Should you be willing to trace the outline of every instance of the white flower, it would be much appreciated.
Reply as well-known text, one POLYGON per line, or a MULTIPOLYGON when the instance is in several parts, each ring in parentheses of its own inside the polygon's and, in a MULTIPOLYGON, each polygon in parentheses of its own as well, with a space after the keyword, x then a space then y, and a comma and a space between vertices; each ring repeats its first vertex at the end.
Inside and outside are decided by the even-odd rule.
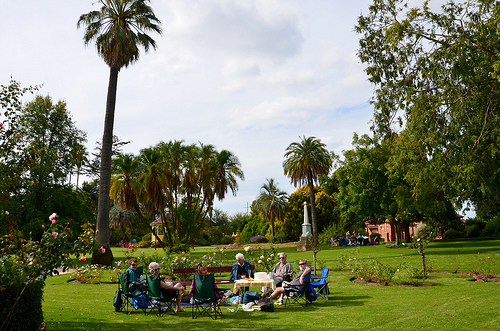
POLYGON ((258 260, 258 263, 261 264, 262 262, 262 260, 258 260))
POLYGON ((251 249, 251 246, 248 246, 243 249, 247 252, 251 249))
POLYGON ((263 260, 265 258, 262 254, 262 256, 260 256, 260 259, 263 260))

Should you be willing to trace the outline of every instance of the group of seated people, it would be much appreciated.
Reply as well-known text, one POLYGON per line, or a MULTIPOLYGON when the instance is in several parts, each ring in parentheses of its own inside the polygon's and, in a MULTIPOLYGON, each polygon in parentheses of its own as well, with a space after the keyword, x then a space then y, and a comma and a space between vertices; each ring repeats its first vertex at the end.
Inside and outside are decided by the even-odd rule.
MULTIPOLYGON (((283 303, 284 290, 288 287, 294 287, 300 290, 309 282, 311 269, 307 264, 305 259, 299 261, 300 270, 296 277, 292 279, 293 273, 293 267, 287 260, 287 255, 283 252, 278 254, 280 260, 275 266, 272 272, 269 274, 269 278, 274 280, 276 288, 270 296, 273 300, 278 298, 275 304, 279 305, 283 303)), ((175 300, 176 304, 176 312, 184 312, 181 306, 181 302, 184 296, 194 296, 195 287, 193 278, 191 286, 190 292, 186 291, 185 287, 180 283, 165 282, 164 280, 160 280, 160 289, 164 298, 168 300, 175 300)), ((244 254, 238 253, 230 275, 230 280, 233 281, 240 279, 253 278, 254 276, 250 263, 244 260, 244 254)), ((141 291, 146 291, 147 287, 146 281, 141 278, 136 272, 138 265, 137 259, 133 258, 128 260, 129 267, 126 271, 130 285, 133 289, 137 289, 141 291)), ((201 276, 207 275, 207 267, 203 262, 199 262, 195 266, 196 273, 201 276)), ((160 273, 160 265, 156 262, 149 263, 149 271, 151 275, 156 275, 160 273)), ((268 293, 267 288, 264 286, 261 297, 266 297, 268 293)), ((215 291, 216 298, 219 298, 219 293, 215 291)), ((248 291, 247 287, 244 291, 248 291)))
MULTIPOLYGON (((292 279, 293 273, 293 266, 288 262, 286 253, 282 252, 278 255, 280 260, 275 266, 273 270, 269 275, 269 278, 274 280, 276 288, 270 296, 273 300, 280 296, 274 304, 281 305, 283 302, 284 292, 286 287, 292 287, 302 291, 309 281, 311 269, 308 265, 306 259, 300 260, 299 264, 300 270, 296 277, 292 279)), ((244 260, 244 255, 239 252, 236 256, 236 263, 233 265, 230 280, 243 279, 247 277, 253 277, 253 272, 250 263, 244 260)), ((267 289, 264 286, 261 297, 267 297, 267 289)), ((247 287, 244 291, 248 291, 247 287)))

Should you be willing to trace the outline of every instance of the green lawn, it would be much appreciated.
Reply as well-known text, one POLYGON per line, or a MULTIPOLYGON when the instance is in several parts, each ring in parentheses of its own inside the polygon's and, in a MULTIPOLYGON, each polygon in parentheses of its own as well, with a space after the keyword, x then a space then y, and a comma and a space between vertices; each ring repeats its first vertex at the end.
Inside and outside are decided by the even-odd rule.
MULTIPOLYGON (((62 275, 48 279, 44 294, 43 309, 48 330, 158 330, 162 329, 179 330, 242 330, 282 330, 289 328, 296 330, 340 329, 347 330, 385 329, 390 330, 467 330, 500 329, 499 307, 500 284, 473 282, 471 277, 457 274, 430 273, 432 278, 423 282, 434 286, 411 287, 363 285, 350 282, 351 273, 336 271, 330 273, 329 281, 331 293, 328 302, 321 298, 306 308, 295 306, 287 307, 277 306, 274 313, 239 311, 233 314, 224 307, 222 318, 214 321, 205 316, 192 321, 190 311, 174 316, 169 314, 160 319, 154 315, 146 316, 137 310, 128 316, 123 313, 116 313, 112 305, 112 298, 117 288, 117 284, 81 285, 67 283, 71 275, 62 275)), ((493 268, 496 274, 500 274, 500 240, 482 241, 434 242, 429 245, 427 258, 432 270, 471 271, 483 268, 493 268)), ((380 246, 356 247, 324 247, 318 254, 319 262, 331 268, 338 268, 340 257, 355 254, 365 259, 374 258, 385 263, 398 263, 402 261, 419 267, 421 260, 414 250, 404 248, 390 249, 380 246)), ((294 247, 279 249, 286 252, 291 262, 304 258, 312 261, 312 252, 297 252, 294 247)), ((201 256, 212 249, 197 250, 192 253, 192 257, 201 256)), ((124 258, 123 251, 113 250, 116 258, 124 258)), ((228 255, 233 256, 237 251, 229 251, 228 255)))

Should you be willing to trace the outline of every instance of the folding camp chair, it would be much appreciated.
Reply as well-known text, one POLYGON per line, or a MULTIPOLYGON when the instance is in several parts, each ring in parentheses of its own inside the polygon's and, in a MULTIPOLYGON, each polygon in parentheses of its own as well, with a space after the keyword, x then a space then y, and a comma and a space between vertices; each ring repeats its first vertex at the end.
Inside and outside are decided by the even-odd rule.
MULTIPOLYGON (((141 291, 140 289, 134 288, 130 286, 130 282, 128 278, 128 274, 126 273, 118 274, 119 282, 119 289, 121 289, 123 293, 124 299, 124 305, 123 309, 129 314, 135 309, 140 309, 146 313, 147 305, 147 299, 145 291, 141 291), (144 304, 140 304, 142 300, 144 304), (134 304, 130 301, 133 300, 134 304)), ((142 274, 143 267, 138 267, 135 272, 139 275, 143 275, 142 274)))
POLYGON ((172 302, 172 298, 168 299, 163 297, 161 290, 160 281, 160 275, 147 275, 148 293, 148 303, 149 307, 147 313, 148 316, 151 312, 155 311, 157 316, 163 316, 167 311, 171 311, 176 314, 175 310, 173 309, 172 302))
POLYGON ((287 307, 294 303, 297 303, 303 307, 307 307, 307 305, 313 303, 311 302, 317 299, 317 295, 313 287, 308 283, 305 287, 301 289, 297 287, 293 286, 285 287, 283 293, 285 294, 284 303, 285 307, 287 307))
POLYGON ((205 314, 209 316, 213 319, 215 319, 223 314, 219 305, 219 300, 215 294, 215 280, 213 274, 209 274, 205 276, 201 276, 197 274, 194 274, 194 284, 195 290, 193 298, 192 318, 194 319, 200 316, 205 314))
POLYGON ((283 292, 285 296, 284 305, 287 307, 294 303, 299 303, 302 307, 306 307, 308 303, 313 303, 311 302, 317 299, 317 295, 314 289, 310 284, 311 273, 309 273, 303 278, 304 282, 303 286, 289 286, 285 287, 283 292))
POLYGON ((317 293, 326 300, 328 300, 328 296, 330 293, 329 291, 327 277, 328 277, 329 269, 324 267, 320 276, 315 275, 311 276, 311 280, 318 279, 320 280, 316 280, 309 283, 313 288, 315 288, 317 293))

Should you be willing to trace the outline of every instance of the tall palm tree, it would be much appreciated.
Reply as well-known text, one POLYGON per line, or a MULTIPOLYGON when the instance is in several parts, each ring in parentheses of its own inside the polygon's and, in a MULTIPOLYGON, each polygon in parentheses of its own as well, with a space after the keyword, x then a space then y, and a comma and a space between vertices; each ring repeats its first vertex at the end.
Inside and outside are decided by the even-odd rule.
POLYGON ((326 149, 326 145, 314 137, 307 137, 303 136, 300 142, 292 142, 287 148, 284 156, 285 158, 283 165, 285 175, 289 177, 292 184, 296 187, 308 184, 310 192, 311 214, 314 244, 318 243, 318 235, 316 209, 314 187, 314 183, 319 182, 319 175, 327 175, 332 165, 332 158, 330 152, 326 149))
POLYGON ((225 198, 225 194, 226 194, 229 188, 235 196, 238 189, 237 178, 244 180, 244 174, 241 168, 241 164, 238 158, 231 152, 223 149, 220 153, 217 153, 215 161, 216 161, 215 190, 215 194, 221 202, 225 198))
MULTIPOLYGON (((168 195, 164 188, 166 187, 166 182, 168 181, 166 172, 164 170, 164 161, 162 153, 159 147, 151 147, 140 150, 140 157, 142 165, 142 169, 139 178, 140 187, 142 188, 139 201, 142 201, 143 205, 149 210, 151 215, 156 218, 156 215, 160 215, 161 220, 163 220, 162 226, 164 234, 166 233, 167 240, 169 247, 172 247, 172 238, 170 226, 167 222, 166 209, 166 204, 165 195, 168 195)), ((163 246, 161 239, 159 244, 163 246)))
POLYGON ((85 26, 84 43, 87 45, 95 41, 98 53, 110 68, 110 74, 107 97, 101 158, 99 196, 97 226, 97 245, 106 248, 104 255, 95 250, 92 259, 92 264, 112 265, 113 256, 109 246, 109 199, 111 172, 111 163, 113 136, 113 131, 118 74, 121 68, 126 67, 138 60, 141 46, 147 53, 151 47, 156 49, 156 42, 146 33, 153 32, 161 33, 160 20, 156 17, 152 9, 148 4, 150 0, 99 0, 102 5, 100 10, 81 15, 77 23, 77 27, 85 26))
POLYGON ((263 184, 260 190, 260 193, 256 201, 259 212, 266 221, 270 223, 271 227, 271 234, 274 239, 275 234, 274 229, 274 223, 276 219, 282 219, 284 215, 287 202, 288 198, 288 194, 285 192, 280 190, 277 185, 278 183, 272 178, 267 180, 266 178, 267 182, 263 184))

